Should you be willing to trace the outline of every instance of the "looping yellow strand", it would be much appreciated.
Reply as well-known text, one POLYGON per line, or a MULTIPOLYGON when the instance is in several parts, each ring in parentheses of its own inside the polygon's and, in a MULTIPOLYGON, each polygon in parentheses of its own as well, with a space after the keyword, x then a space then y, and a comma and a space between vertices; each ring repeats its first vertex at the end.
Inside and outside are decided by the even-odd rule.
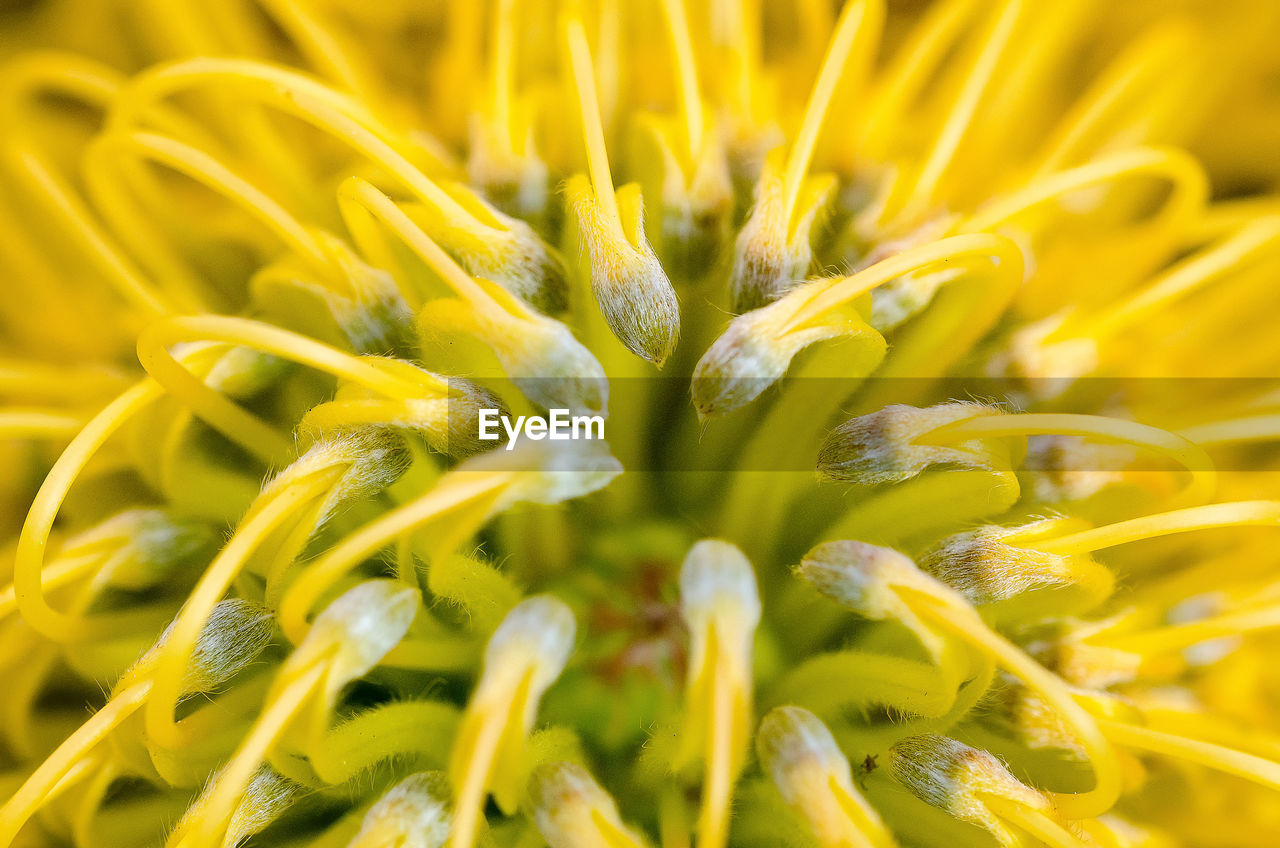
POLYGON ((1064 682, 987 625, 974 610, 961 600, 932 591, 901 587, 918 601, 918 610, 933 624, 989 654, 1007 670, 1018 677, 1054 708, 1071 729, 1086 754, 1095 776, 1095 786, 1083 793, 1055 793, 1051 796, 1062 813, 1070 818, 1087 818, 1106 812, 1117 802, 1121 791, 1120 767, 1113 748, 1095 720, 1077 701, 1064 682))
POLYGON ((14 587, 17 605, 24 620, 44 637, 57 641, 75 637, 68 635, 83 631, 82 619, 62 613, 48 605, 44 595, 44 562, 50 534, 58 513, 74 482, 100 448, 137 413, 163 396, 163 390, 149 378, 137 384, 118 397, 84 427, 57 460, 37 492, 20 533, 14 559, 14 587))
POLYGON ((369 523, 349 535, 318 559, 309 564, 296 578, 282 598, 279 615, 281 629, 294 644, 299 644, 309 631, 308 617, 319 599, 345 574, 373 554, 421 526, 453 514, 465 519, 459 527, 449 528, 456 535, 467 534, 487 517, 489 507, 500 495, 503 489, 517 479, 518 472, 462 473, 446 478, 425 494, 369 523))
POLYGON ((910 33, 906 42, 894 56, 870 93, 867 104, 861 111, 857 147, 867 158, 882 161, 888 159, 894 136, 906 122, 905 114, 949 50, 966 24, 982 5, 976 0, 944 0, 930 6, 921 21, 910 33))
POLYGON ((364 180, 354 179, 343 183, 339 196, 357 204, 390 229, 434 271, 460 297, 465 300, 474 308, 483 308, 493 301, 466 271, 420 228, 413 221, 394 201, 378 189, 364 180))
POLYGON ((107 196, 120 190, 117 183, 105 169, 107 164, 103 157, 114 154, 146 158, 182 173, 239 205, 243 210, 260 221, 286 245, 323 275, 333 274, 334 270, 328 258, 310 231, 274 200, 205 152, 172 138, 149 132, 111 132, 97 137, 86 154, 86 162, 98 165, 89 172, 96 179, 102 196, 107 196))
POLYGON ((0 441, 11 439, 15 440, 36 439, 64 440, 74 435, 84 424, 83 418, 57 410, 9 407, 0 409, 0 441))
MULTIPOLYGON (((926 245, 910 249, 884 260, 850 277, 838 277, 813 284, 811 300, 790 323, 797 326, 850 302, 880 286, 911 273, 929 269, 934 266, 945 264, 953 266, 965 260, 999 264, 1008 254, 1009 241, 1001 237, 984 234, 975 234, 951 237, 926 245)), ((1021 282, 1020 267, 1016 281, 1021 282)))
POLYGON ((166 392, 192 411, 195 415, 262 462, 270 466, 293 453, 293 442, 273 426, 205 383, 180 363, 166 347, 183 340, 183 333, 172 324, 157 324, 142 333, 138 339, 137 351, 139 362, 155 382, 163 386, 166 392))
POLYGON ((514 154, 516 142, 516 130, 513 112, 513 103, 516 85, 516 44, 518 23, 516 13, 517 0, 495 0, 494 19, 490 49, 490 90, 493 125, 498 131, 495 136, 501 146, 500 153, 508 155, 514 154))
POLYGON ((904 195, 909 199, 900 214, 907 217, 925 210, 936 200, 941 183, 972 122, 997 70, 1012 42, 1013 32, 1024 11, 1024 0, 1006 0, 981 42, 981 48, 968 70, 965 82, 948 111, 946 119, 912 181, 912 188, 904 195))
POLYGON ((1218 446, 1243 444, 1280 439, 1280 414, 1262 414, 1253 416, 1245 416, 1221 420, 1184 429, 1179 433, 1182 437, 1204 448, 1218 446))
POLYGON ((1181 465, 1190 474, 1190 481, 1181 494, 1181 499, 1195 504, 1208 500, 1214 492, 1217 477, 1212 460, 1195 442, 1171 432, 1135 422, 1103 416, 1057 413, 1024 413, 1014 414, 980 415, 938 427, 916 441, 923 444, 952 444, 970 439, 1012 436, 1063 435, 1100 438, 1104 440, 1148 449, 1181 465))
POLYGON ((1118 745, 1196 763, 1205 767, 1238 777, 1276 791, 1280 791, 1280 763, 1218 745, 1150 728, 1110 719, 1099 719, 1099 725, 1118 745))
POLYGON ((1112 337, 1145 318, 1164 306, 1221 277, 1248 266, 1263 257, 1280 253, 1280 217, 1263 217, 1255 220, 1230 238, 1177 264, 1139 291, 1109 307, 1099 315, 1089 320, 1090 336, 1100 340, 1112 337))
POLYGON ((1172 189, 1159 211, 1149 222, 1152 227, 1171 227, 1176 221, 1188 217, 1202 207, 1208 195, 1208 180, 1203 168, 1188 154, 1173 148, 1137 148, 1099 158, 1081 166, 1037 179, 1013 194, 986 204, 957 228, 962 232, 990 231, 1012 223, 1024 216, 1080 190, 1141 177, 1167 180, 1172 189))
POLYGON ((1075 836, 1042 812, 1010 799, 995 795, 984 795, 983 799, 989 809, 998 816, 1010 822, 1050 848, 1087 848, 1088 843, 1075 836))
POLYGON ((154 289, 132 263, 109 239, 84 205, 62 178, 55 174, 31 146, 15 140, 5 150, 10 169, 31 186, 47 205, 50 212, 65 224, 67 235, 79 245, 126 301, 152 315, 161 315, 175 311, 177 307, 154 289))
POLYGON ((1033 171, 1041 175, 1077 163, 1089 149, 1105 139, 1105 131, 1124 121, 1132 121, 1144 111, 1142 96, 1163 83, 1174 63, 1184 61, 1184 54, 1193 44, 1194 35, 1181 25, 1157 28, 1138 41, 1109 67, 1086 94, 1077 102, 1046 143, 1033 171))
POLYGON ((4 149, 4 157, 10 170, 33 187, 55 215, 62 220, 67 232, 99 267, 109 281, 125 299, 150 314, 162 314, 190 304, 178 294, 159 291, 111 241, 67 181, 54 171, 37 142, 28 138, 30 125, 22 113, 23 107, 42 93, 51 92, 74 97, 100 110, 107 110, 123 82, 116 72, 79 58, 50 54, 36 54, 11 65, 0 88, 0 119, 10 130, 4 149))
POLYGON ((394 369, 393 362, 381 363, 376 359, 362 359, 291 331, 248 319, 218 316, 179 317, 151 326, 138 340, 139 359, 151 375, 193 412, 268 464, 293 454, 293 443, 270 425, 192 375, 167 351, 169 346, 182 343, 205 342, 243 346, 259 352, 304 364, 347 380, 394 399, 420 398, 426 395, 448 395, 448 385, 414 368, 394 369))
POLYGON ((312 9, 297 0, 255 0, 273 15, 294 41, 300 51, 311 64, 338 83, 358 94, 371 93, 367 74, 349 46, 334 28, 326 27, 312 9))
POLYGON ((684 0, 662 0, 662 8, 665 16, 676 68, 677 84, 677 96, 684 123, 684 131, 688 166, 691 170, 697 161, 702 146, 704 131, 704 119, 697 65, 689 26, 688 13, 684 0))
POLYGON ((221 85, 294 116, 340 140, 399 180, 417 198, 451 219, 476 228, 488 227, 409 161, 410 145, 373 116, 361 103, 303 75, 257 61, 204 58, 163 65, 138 75, 126 88, 109 118, 110 129, 126 128, 137 124, 153 104, 188 89, 221 85))
POLYGON ((1184 650, 1197 644, 1216 639, 1237 637, 1250 633, 1280 629, 1280 607, 1272 603, 1257 609, 1242 609, 1191 622, 1173 625, 1144 632, 1111 634, 1103 632, 1087 641, 1111 648, 1145 656, 1184 650))
POLYGON ((145 707, 144 715, 147 734, 154 744, 169 748, 178 748, 188 741, 176 722, 174 713, 182 694, 186 669, 199 637, 214 607, 224 595, 253 552, 263 544, 271 534, 286 526, 289 519, 316 499, 325 495, 346 470, 344 465, 326 468, 292 481, 281 490, 270 492, 264 500, 256 503, 244 523, 205 571, 187 599, 169 631, 158 657, 153 675, 155 688, 145 707))
POLYGON ((187 820, 171 835, 167 844, 173 848, 211 848, 221 844, 230 817, 253 775, 292 722, 302 713, 324 681, 328 670, 323 656, 297 671, 265 708, 226 766, 222 768, 196 814, 187 820))

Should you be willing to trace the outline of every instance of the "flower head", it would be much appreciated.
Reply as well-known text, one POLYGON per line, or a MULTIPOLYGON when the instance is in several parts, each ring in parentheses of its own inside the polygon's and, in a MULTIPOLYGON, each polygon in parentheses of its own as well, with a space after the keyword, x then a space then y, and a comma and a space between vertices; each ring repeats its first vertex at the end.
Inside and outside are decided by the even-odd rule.
POLYGON ((771 848, 778 845, 1231 846, 1275 843, 1280 769, 1274 634, 1280 627, 1275 470, 1280 252, 1279 7, 1273 0, 1183 0, 1167 4, 946 0, 440 0, 40 1, 0 7, 0 749, 0 845, 333 845, 771 848))

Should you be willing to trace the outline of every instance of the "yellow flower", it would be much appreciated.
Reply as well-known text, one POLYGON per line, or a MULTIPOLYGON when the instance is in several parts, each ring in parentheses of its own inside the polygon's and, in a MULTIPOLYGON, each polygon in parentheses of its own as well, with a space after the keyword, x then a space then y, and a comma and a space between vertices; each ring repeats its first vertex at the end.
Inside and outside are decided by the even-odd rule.
POLYGON ((1276 566, 1280 236, 1279 5, 1271 0, 996 0, 441 0, 33 0, 0 5, 0 836, 0 846, 392 846, 612 848, 1268 846, 1280 840, 1276 566))

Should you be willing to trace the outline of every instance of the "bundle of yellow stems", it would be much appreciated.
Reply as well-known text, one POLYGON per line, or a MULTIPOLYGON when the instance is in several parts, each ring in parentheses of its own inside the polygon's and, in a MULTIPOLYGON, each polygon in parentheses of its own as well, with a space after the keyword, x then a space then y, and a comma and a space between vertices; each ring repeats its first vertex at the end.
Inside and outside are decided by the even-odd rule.
POLYGON ((1280 843, 1278 476, 1280 253, 1280 6, 1270 0, 372 0, 17 0, 0 11, 0 846, 683 848, 1018 848, 1269 848, 1280 843))

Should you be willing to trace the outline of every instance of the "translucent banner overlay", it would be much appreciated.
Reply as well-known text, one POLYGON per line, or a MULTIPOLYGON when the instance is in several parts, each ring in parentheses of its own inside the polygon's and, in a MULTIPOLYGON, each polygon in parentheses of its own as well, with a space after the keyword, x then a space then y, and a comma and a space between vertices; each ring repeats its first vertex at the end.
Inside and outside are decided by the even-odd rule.
POLYGON ((1031 473, 1252 471, 1274 466, 1272 454, 1280 449, 1280 378, 1106 378, 1015 380, 986 378, 826 379, 761 380, 741 393, 755 397, 735 410, 700 416, 688 378, 613 378, 599 393, 555 379, 456 381, 451 390, 451 425, 479 451, 506 454, 491 460, 512 468, 545 469, 547 448, 571 471, 579 452, 587 465, 598 461, 603 446, 630 472, 817 472, 820 468, 835 480, 864 475, 871 465, 893 466, 899 475, 906 466, 974 468, 1031 473), (563 406, 534 405, 528 397, 564 398, 563 406), (590 408, 577 403, 581 397, 590 397, 590 408))

